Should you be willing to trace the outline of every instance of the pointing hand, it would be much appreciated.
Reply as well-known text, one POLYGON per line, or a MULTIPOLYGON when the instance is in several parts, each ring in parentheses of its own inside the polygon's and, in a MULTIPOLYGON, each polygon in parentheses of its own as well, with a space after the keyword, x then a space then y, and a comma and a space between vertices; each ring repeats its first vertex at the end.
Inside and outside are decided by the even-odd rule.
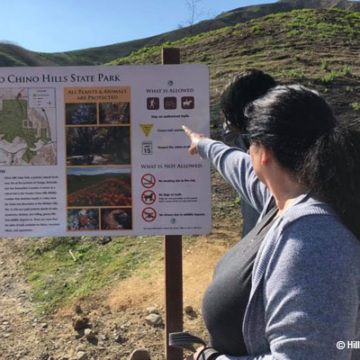
POLYGON ((193 155, 197 153, 197 147, 198 143, 201 139, 205 139, 208 138, 204 135, 192 132, 189 128, 183 125, 182 127, 185 133, 189 136, 191 143, 188 151, 189 151, 190 154, 193 155))

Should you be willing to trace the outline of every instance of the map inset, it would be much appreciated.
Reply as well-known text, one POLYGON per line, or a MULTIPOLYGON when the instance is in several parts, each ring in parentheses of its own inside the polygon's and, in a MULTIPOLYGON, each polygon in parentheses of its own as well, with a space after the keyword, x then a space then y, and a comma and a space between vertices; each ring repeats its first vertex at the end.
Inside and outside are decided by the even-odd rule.
POLYGON ((55 90, 54 88, 36 89, 38 88, 31 89, 25 88, 23 89, 0 89, 0 166, 38 165, 55 165, 57 161, 56 132, 55 90))

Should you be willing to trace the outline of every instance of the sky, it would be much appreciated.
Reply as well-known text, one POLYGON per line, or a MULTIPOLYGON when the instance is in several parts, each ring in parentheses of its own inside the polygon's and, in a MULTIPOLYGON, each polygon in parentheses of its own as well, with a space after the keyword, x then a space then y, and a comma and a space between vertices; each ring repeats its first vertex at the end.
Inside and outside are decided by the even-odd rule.
POLYGON ((143 38, 178 29, 181 26, 187 26, 192 22, 191 11, 187 4, 190 1, 196 1, 194 23, 214 17, 226 11, 245 6, 276 2, 275 0, 137 0, 0 0, 1 15, 0 28, 0 42, 9 42, 33 51, 50 53, 84 49, 92 47, 104 46, 143 38))

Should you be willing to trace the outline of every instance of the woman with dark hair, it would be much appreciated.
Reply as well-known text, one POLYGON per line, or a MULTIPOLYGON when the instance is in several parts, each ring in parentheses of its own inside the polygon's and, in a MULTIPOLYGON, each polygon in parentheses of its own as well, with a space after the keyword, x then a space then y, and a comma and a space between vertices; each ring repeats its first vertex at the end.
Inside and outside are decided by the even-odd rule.
MULTIPOLYGON (((249 137, 247 133, 247 119, 244 113, 246 106, 258 98, 262 96, 270 89, 277 85, 272 76, 260 70, 252 69, 243 72, 237 75, 227 86, 221 96, 220 103, 220 115, 223 122, 222 135, 225 143, 230 146, 234 146, 245 152, 249 151, 249 137)), ((242 237, 244 237, 256 224, 260 214, 247 200, 241 197, 241 211, 243 220, 242 229, 242 237)))
POLYGON ((203 302, 203 314, 211 342, 211 348, 202 349, 187 359, 216 360, 298 360, 303 359, 350 360, 360 359, 360 274, 360 136, 356 129, 346 128, 338 123, 327 103, 314 91, 301 86, 277 86, 247 108, 246 115, 249 119, 250 155, 195 133, 184 127, 191 140, 189 151, 211 160, 219 172, 262 214, 255 228, 221 258, 215 269, 213 280, 206 291, 203 302), (272 199, 277 206, 268 209, 272 199))

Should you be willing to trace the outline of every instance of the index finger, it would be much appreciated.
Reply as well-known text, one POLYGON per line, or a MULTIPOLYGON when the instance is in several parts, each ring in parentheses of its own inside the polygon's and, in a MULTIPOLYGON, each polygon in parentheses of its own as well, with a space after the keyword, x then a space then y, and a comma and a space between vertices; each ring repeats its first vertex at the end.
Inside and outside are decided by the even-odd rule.
POLYGON ((182 127, 185 133, 190 136, 192 132, 189 128, 184 125, 182 127))

